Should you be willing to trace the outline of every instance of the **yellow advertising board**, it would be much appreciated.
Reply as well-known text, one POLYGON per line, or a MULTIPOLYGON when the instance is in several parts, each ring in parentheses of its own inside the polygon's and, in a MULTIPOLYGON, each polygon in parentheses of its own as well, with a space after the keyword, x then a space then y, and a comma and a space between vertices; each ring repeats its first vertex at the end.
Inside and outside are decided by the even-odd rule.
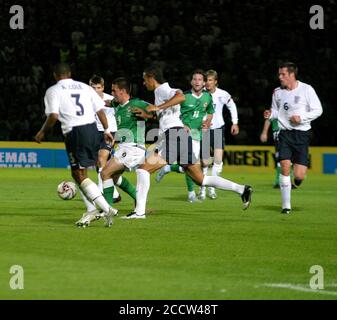
MULTIPOLYGON (((234 146, 228 145, 225 150, 224 159, 224 169, 228 172, 255 172, 253 173, 269 172, 273 171, 275 167, 275 150, 273 146, 234 146)), ((309 172, 318 173, 324 173, 337 174, 337 147, 309 147, 309 172)))
MULTIPOLYGON (((44 142, 40 144, 33 142, 0 142, 0 167, 59 167, 63 167, 67 165, 67 160, 64 143, 60 142, 44 142), (53 162, 47 161, 53 156, 53 162), (39 158, 44 160, 39 161, 39 158)), ((254 173, 271 172, 275 169, 275 150, 273 146, 245 146, 241 145, 237 146, 228 145, 225 149, 224 158, 224 170, 227 172, 237 172, 241 173, 250 172, 254 173)), ((310 155, 309 172, 316 173, 337 174, 337 147, 310 147, 309 151, 310 155)))

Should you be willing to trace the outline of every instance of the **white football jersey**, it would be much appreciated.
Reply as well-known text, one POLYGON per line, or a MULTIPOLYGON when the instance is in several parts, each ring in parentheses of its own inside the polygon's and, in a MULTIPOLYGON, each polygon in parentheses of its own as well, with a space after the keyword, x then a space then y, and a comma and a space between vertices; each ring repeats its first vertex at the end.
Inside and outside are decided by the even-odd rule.
MULTIPOLYGON (((157 116, 159 120, 159 129, 163 132, 173 127, 185 127, 180 119, 180 105, 178 104, 163 110, 157 111, 157 116)), ((155 96, 155 105, 159 105, 164 103, 171 99, 176 93, 180 89, 175 89, 171 88, 167 82, 162 84, 157 88, 156 88, 154 92, 155 96)))
POLYGON ((223 117, 223 106, 226 106, 230 112, 231 116, 231 120, 233 124, 238 124, 238 114, 236 105, 232 98, 230 94, 224 90, 217 88, 216 88, 215 92, 211 93, 213 101, 215 112, 213 116, 212 123, 210 128, 213 129, 221 128, 225 123, 223 117))
POLYGON ((271 109, 272 113, 270 119, 278 119, 279 128, 282 130, 297 130, 306 131, 311 128, 311 122, 320 116, 323 112, 321 103, 314 89, 309 85, 298 80, 298 85, 295 89, 291 90, 284 89, 280 87, 275 89, 272 98, 272 105, 271 109), (294 124, 290 121, 290 117, 297 114, 301 119, 301 124, 294 124))
MULTIPOLYGON (((115 116, 115 109, 112 107, 108 107, 104 106, 103 109, 107 118, 110 132, 116 132, 117 130, 117 126, 115 116)), ((99 131, 104 131, 104 128, 102 124, 97 115, 96 116, 96 121, 97 127, 99 131)), ((114 100, 114 97, 111 95, 104 93, 103 94, 103 100, 104 102, 108 100, 110 101, 114 100)))
POLYGON ((73 127, 93 123, 95 122, 95 114, 104 107, 104 102, 90 86, 84 83, 76 81, 72 79, 65 79, 59 81, 47 90, 44 98, 45 106, 45 112, 47 116, 52 113, 58 114, 58 119, 61 123, 62 133, 66 134, 71 131, 73 127))

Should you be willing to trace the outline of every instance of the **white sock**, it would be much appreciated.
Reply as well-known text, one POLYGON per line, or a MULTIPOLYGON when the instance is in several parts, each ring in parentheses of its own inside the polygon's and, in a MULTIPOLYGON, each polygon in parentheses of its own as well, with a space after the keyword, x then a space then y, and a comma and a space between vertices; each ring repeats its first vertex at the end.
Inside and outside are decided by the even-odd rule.
MULTIPOLYGON (((208 167, 202 167, 202 171, 205 177, 207 176, 208 172, 208 167)), ((206 187, 202 185, 200 188, 200 194, 205 193, 206 191, 206 187)))
POLYGON ((141 169, 137 169, 136 172, 137 176, 136 195, 136 205, 135 212, 139 215, 143 215, 145 214, 147 198, 148 193, 150 186, 150 174, 148 171, 141 169))
POLYGON ((205 176, 202 185, 203 186, 213 187, 218 188, 223 190, 227 190, 235 192, 241 195, 243 194, 245 186, 237 184, 229 180, 225 179, 221 177, 213 176, 205 176))
POLYGON ((102 168, 99 168, 98 171, 98 184, 97 182, 98 187, 102 194, 103 192, 103 183, 101 175, 102 168))
POLYGON ((118 186, 120 186, 121 185, 123 180, 122 176, 121 175, 115 185, 118 186))
POLYGON ((196 197, 195 191, 190 191, 192 192, 188 192, 188 196, 189 198, 196 197))
POLYGON ((171 166, 169 165, 165 165, 163 168, 164 172, 167 173, 171 172, 171 166))
POLYGON ((115 199, 119 197, 119 193, 116 187, 115 186, 113 194, 113 198, 115 199))
POLYGON ((103 181, 103 189, 109 188, 111 187, 115 187, 114 182, 112 178, 108 179, 103 181))
POLYGON ((280 176, 280 186, 282 202, 282 209, 291 209, 291 180, 290 176, 283 176, 281 173, 280 176))
POLYGON ((219 176, 221 174, 222 170, 223 163, 221 162, 220 164, 214 163, 212 167, 212 175, 215 176, 219 176))
MULTIPOLYGON (((214 163, 212 167, 212 176, 219 176, 220 172, 221 174, 222 169, 222 165, 223 163, 218 164, 214 162, 214 163)), ((215 193, 215 188, 213 187, 209 187, 208 189, 209 193, 215 193)))
POLYGON ((84 202, 87 209, 87 213, 88 212, 95 210, 96 210, 96 208, 94 204, 88 200, 84 193, 83 193, 81 189, 78 190, 80 190, 80 194, 84 202))
POLYGON ((185 171, 183 167, 179 166, 179 172, 181 173, 185 173, 185 171))
POLYGON ((98 187, 93 181, 88 178, 87 178, 81 183, 80 187, 87 198, 95 204, 95 205, 106 213, 108 213, 110 208, 110 206, 109 205, 100 191, 98 187))

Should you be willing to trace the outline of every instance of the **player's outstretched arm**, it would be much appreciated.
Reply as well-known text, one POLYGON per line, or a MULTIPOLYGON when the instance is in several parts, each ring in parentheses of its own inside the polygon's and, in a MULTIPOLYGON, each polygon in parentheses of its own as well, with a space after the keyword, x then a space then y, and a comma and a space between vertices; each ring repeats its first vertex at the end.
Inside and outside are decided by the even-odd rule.
POLYGON ((158 106, 153 105, 149 105, 146 109, 147 112, 155 111, 164 110, 175 105, 180 104, 185 101, 185 96, 182 92, 178 91, 177 91, 175 95, 170 99, 164 103, 158 106))
POLYGON ((140 117, 144 119, 152 119, 154 118, 154 114, 151 112, 152 113, 148 113, 144 110, 140 108, 133 108, 132 112, 138 117, 140 117))

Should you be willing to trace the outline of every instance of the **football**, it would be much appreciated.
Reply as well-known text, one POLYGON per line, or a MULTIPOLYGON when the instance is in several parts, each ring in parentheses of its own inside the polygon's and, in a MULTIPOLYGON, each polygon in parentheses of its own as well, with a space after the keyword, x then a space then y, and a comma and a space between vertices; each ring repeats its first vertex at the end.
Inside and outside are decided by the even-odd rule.
POLYGON ((70 200, 74 198, 77 192, 76 184, 73 182, 67 181, 63 181, 58 185, 57 190, 57 192, 59 197, 64 200, 70 200))

